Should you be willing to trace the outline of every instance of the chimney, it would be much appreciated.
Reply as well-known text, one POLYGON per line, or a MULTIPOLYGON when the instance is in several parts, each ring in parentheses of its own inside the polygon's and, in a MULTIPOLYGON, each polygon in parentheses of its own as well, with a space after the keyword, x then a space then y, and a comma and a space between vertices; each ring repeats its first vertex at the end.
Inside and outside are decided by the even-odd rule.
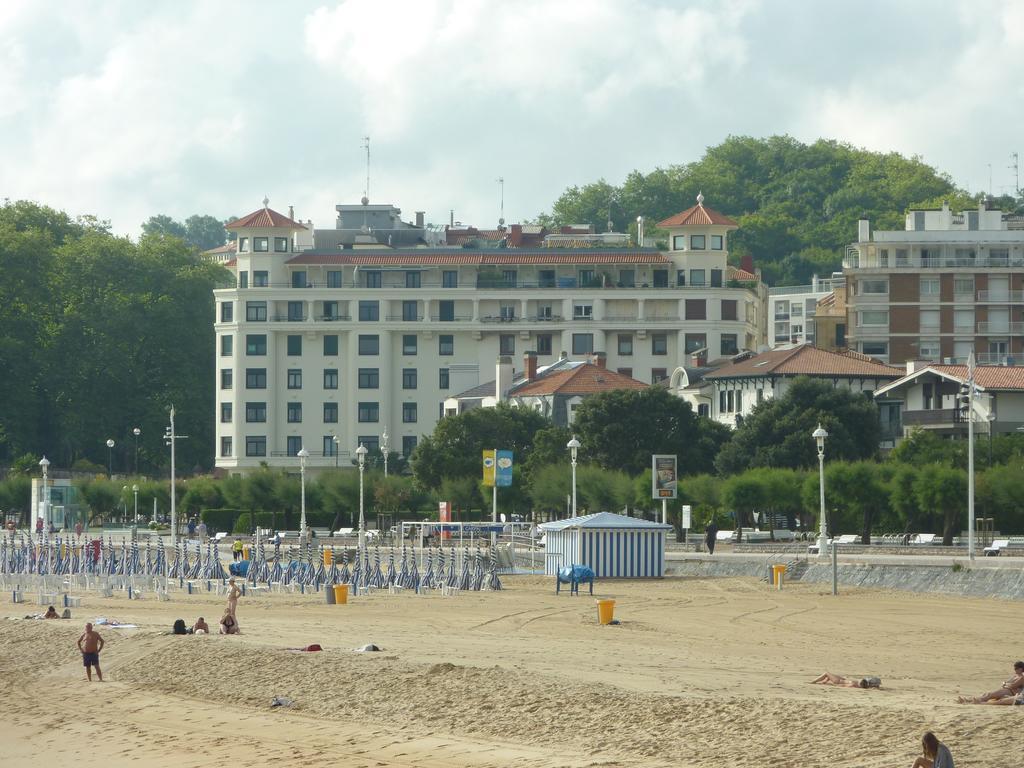
POLYGON ((294 221, 294 207, 290 204, 288 210, 288 218, 294 221))
POLYGON ((527 351, 524 355, 524 366, 526 381, 534 381, 537 377, 537 352, 533 351, 527 351))
POLYGON ((454 217, 454 209, 450 209, 450 227, 454 227, 455 222, 454 217))
POLYGON ((753 260, 752 255, 748 254, 741 257, 741 268, 745 271, 754 274, 753 260))
POLYGON ((507 400, 509 391, 512 387, 513 375, 513 369, 511 357, 507 356, 502 356, 497 359, 496 367, 495 396, 497 402, 502 402, 507 400))
POLYGON ((415 223, 417 228, 423 229, 425 225, 425 211, 415 211, 415 223))
POLYGON ((510 247, 521 247, 523 239, 522 224, 511 224, 509 230, 509 237, 508 239, 510 247))
POLYGON ((591 358, 592 364, 599 368, 604 369, 606 368, 606 352, 593 352, 591 358))
POLYGON ((858 242, 865 243, 870 241, 870 221, 866 218, 862 218, 858 220, 858 242))
POLYGON ((906 366, 906 374, 909 375, 924 369, 930 365, 929 361, 915 360, 907 360, 905 364, 906 366))

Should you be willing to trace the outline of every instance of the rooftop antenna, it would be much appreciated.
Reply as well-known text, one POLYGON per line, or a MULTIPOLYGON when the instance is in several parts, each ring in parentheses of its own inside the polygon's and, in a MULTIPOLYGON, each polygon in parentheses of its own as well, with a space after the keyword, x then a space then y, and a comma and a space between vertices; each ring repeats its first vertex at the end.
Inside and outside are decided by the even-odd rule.
POLYGON ((991 198, 993 189, 992 178, 992 164, 988 162, 989 178, 989 195, 991 198))
POLYGON ((362 203, 367 206, 369 200, 370 176, 370 136, 364 136, 362 146, 366 152, 366 181, 362 203))
POLYGON ((505 222, 504 213, 504 177, 498 177, 497 182, 500 188, 500 207, 499 228, 504 226, 505 222))
POLYGON ((1013 161, 1011 166, 1008 166, 1014 171, 1015 177, 1014 191, 1016 195, 1020 196, 1021 192, 1019 180, 1019 156, 1017 152, 1014 152, 1010 155, 1013 161))

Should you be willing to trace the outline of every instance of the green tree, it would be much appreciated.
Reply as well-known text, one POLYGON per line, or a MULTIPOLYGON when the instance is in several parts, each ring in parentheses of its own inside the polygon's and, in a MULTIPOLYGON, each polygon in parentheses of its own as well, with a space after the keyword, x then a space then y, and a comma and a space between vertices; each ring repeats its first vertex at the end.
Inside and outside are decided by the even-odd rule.
POLYGON ((196 214, 186 218, 184 225, 185 232, 183 239, 200 250, 208 250, 225 244, 226 236, 226 231, 222 222, 213 216, 196 214))
POLYGON ((881 517, 886 507, 887 497, 885 483, 878 464, 863 462, 831 462, 826 467, 826 503, 838 514, 837 527, 832 529, 834 535, 842 531, 859 529, 862 544, 870 544, 872 528, 876 519, 881 517))
POLYGON ((623 471, 603 469, 593 465, 584 465, 577 468, 577 509, 584 508, 590 513, 605 511, 619 512, 633 500, 633 483, 629 476, 623 471))
POLYGON ((159 236, 161 235, 175 237, 184 240, 187 234, 187 226, 166 215, 161 214, 152 216, 142 224, 142 230, 145 235, 154 236, 159 236))
POLYGON ((917 480, 918 471, 915 466, 908 464, 899 464, 896 468, 889 482, 888 499, 888 505, 891 515, 886 517, 888 523, 887 527, 891 530, 898 529, 905 533, 909 533, 919 525, 921 510, 915 488, 917 480))
POLYGON ((954 535, 958 529, 958 524, 966 526, 967 486, 965 473, 961 470, 935 464, 921 467, 914 485, 914 489, 918 500, 918 506, 922 509, 934 510, 941 515, 943 546, 951 546, 954 535))
POLYGON ((560 517, 566 511, 566 501, 571 493, 571 475, 566 466, 553 463, 538 467, 533 473, 531 487, 531 498, 534 510, 542 512, 550 519, 560 517))
POLYGON ((940 464, 945 466, 965 468, 967 463, 966 452, 966 442, 942 439, 931 431, 918 428, 912 431, 910 435, 901 440, 889 454, 889 461, 899 464, 908 464, 919 467, 931 464, 940 464))

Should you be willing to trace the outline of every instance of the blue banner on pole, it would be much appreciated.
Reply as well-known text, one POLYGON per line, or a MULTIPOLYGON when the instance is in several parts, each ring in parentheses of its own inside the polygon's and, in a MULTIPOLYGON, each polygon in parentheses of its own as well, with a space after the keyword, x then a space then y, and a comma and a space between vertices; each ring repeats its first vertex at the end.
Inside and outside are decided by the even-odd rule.
POLYGON ((512 485, 513 477, 513 452, 508 450, 496 450, 496 485, 500 487, 508 487, 512 485))

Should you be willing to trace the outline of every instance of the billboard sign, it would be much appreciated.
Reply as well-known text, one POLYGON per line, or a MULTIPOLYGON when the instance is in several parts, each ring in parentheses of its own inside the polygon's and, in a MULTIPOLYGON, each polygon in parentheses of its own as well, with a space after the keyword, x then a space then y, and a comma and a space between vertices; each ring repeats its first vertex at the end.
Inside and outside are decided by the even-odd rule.
POLYGON ((652 455, 652 498, 657 499, 677 499, 677 455, 652 455))
POLYGON ((509 450, 496 450, 496 471, 495 476, 497 487, 508 487, 512 485, 513 477, 513 452, 509 450))
POLYGON ((487 486, 495 486, 496 462, 496 451, 492 449, 482 451, 483 463, 483 484, 487 486))

